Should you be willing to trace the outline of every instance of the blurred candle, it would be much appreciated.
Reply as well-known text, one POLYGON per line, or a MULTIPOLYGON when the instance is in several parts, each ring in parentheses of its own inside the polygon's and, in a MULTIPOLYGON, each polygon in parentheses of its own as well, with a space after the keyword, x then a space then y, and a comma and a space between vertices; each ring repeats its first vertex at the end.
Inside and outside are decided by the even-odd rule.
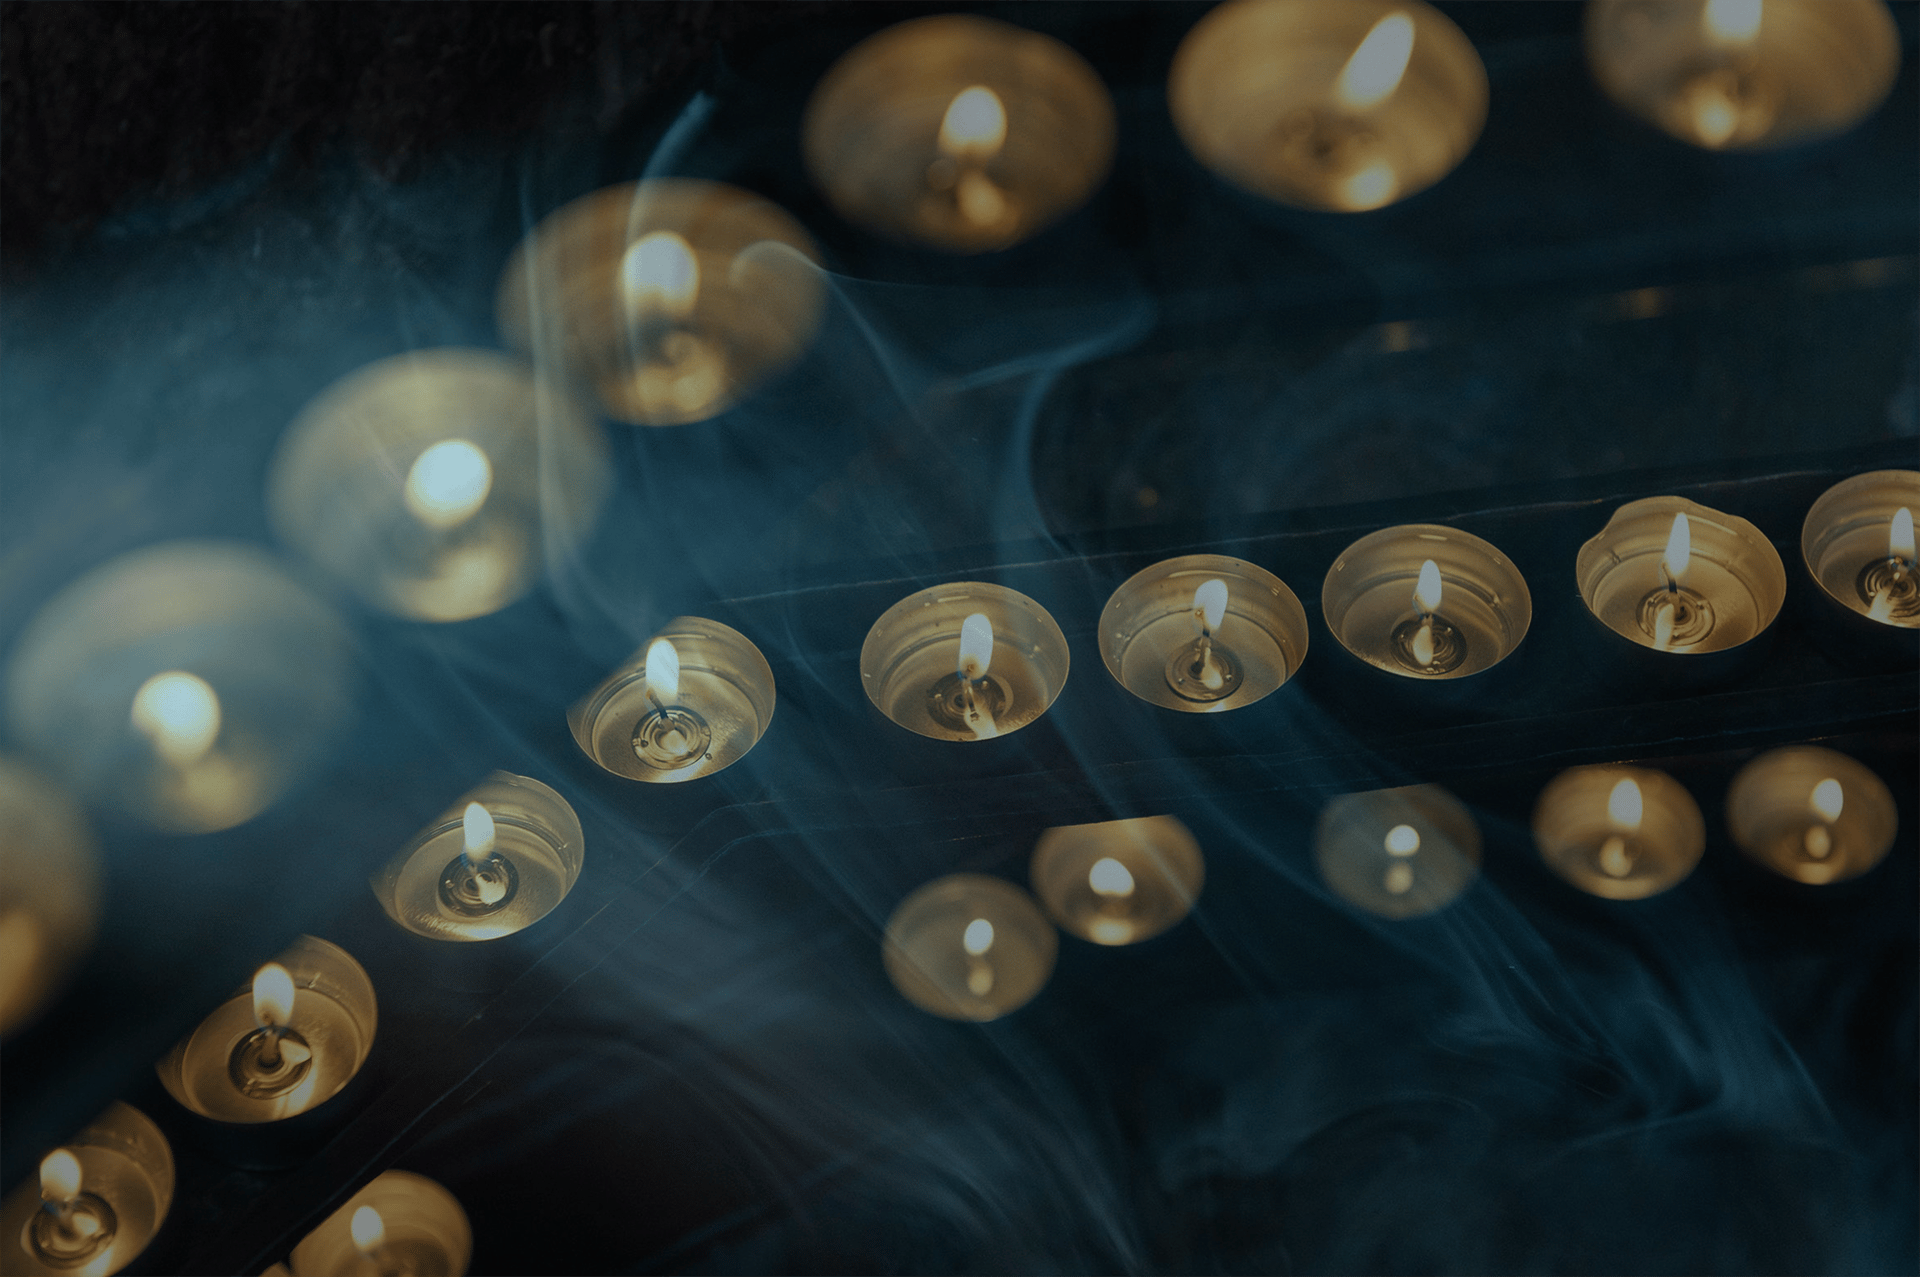
POLYGON ((157 1232, 170 1207, 174 1186, 174 1162, 165 1138, 149 1119, 128 1105, 117 1103, 65 1144, 42 1157, 36 1178, 15 1188, 0 1205, 0 1273, 33 1275, 64 1274, 101 1277, 120 1271, 139 1256, 157 1232))
POLYGON ((1563 772, 1540 793, 1531 823, 1536 843, 1545 863, 1567 882, 1593 895, 1619 900, 1644 898, 1669 889, 1693 872, 1705 849, 1705 826, 1697 806, 1685 788, 1661 771, 1608 765, 1576 768, 1563 772))
POLYGON ((902 901, 888 921, 882 948, 886 973, 902 995, 922 1009, 945 1018, 984 1021, 1003 1016, 1030 1001, 1051 975, 1058 943, 1052 926, 1029 895, 1002 879, 974 874, 955 874, 929 882, 902 901))
POLYGON ((1441 909, 1461 893, 1478 874, 1481 844, 1477 825, 1460 801, 1436 785, 1422 785, 1340 795, 1323 808, 1315 833, 1315 855, 1324 883, 1347 902, 1372 913, 1395 920, 1441 909))
POLYGON ((889 719, 919 734, 944 740, 983 741, 1016 731, 1044 713, 1065 681, 1068 665, 1067 642, 1050 615, 1032 599, 1002 586, 960 581, 910 595, 878 618, 868 634, 861 653, 862 681, 869 698, 889 719))
POLYGON ((1751 858, 1777 873, 1801 883, 1821 885, 1856 877, 1876 867, 1891 848, 1898 826, 1897 808, 1884 782, 1870 769, 1842 753, 1815 746, 1792 746, 1759 755, 1740 770, 1729 787, 1726 810, 1729 831, 1735 843, 1751 858))
POLYGON ((1069 933, 1102 945, 1124 945, 1149 939, 1184 919, 1198 898, 1204 878, 1204 864, 1198 844, 1184 825, 1174 817, 1165 815, 1049 828, 1035 846, 1030 868, 1032 887, 1052 918, 1069 933))
POLYGON ((7 1034, 28 1021, 58 992, 68 972, 92 944, 99 911, 100 877, 94 838, 81 811, 54 782, 17 759, 0 754, 0 1034, 7 1034))
POLYGON ((458 1200, 443 1186, 422 1175, 391 1169, 369 1181, 295 1246, 287 1264, 292 1277, 461 1277, 468 1269, 472 1248, 471 1226, 458 1200))

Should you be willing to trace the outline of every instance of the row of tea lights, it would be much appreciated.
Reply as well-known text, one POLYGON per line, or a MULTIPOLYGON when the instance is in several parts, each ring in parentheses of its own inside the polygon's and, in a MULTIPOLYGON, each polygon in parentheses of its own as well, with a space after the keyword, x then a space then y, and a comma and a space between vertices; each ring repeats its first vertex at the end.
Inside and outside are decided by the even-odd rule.
MULTIPOLYGON (((952 1020, 991 1021, 1028 1003, 1049 980, 1058 947, 1054 928, 1111 947, 1149 940, 1186 918, 1202 891, 1205 861, 1195 837, 1176 817, 1165 815, 1048 828, 1033 848, 1029 893, 1002 877, 965 873, 939 877, 909 894, 890 915, 882 942, 883 967, 899 993, 920 1009, 952 1020)), ((376 991, 364 968, 336 944, 303 935, 157 1063, 161 1083, 180 1104, 210 1122, 240 1125, 285 1121, 337 1097, 369 1057, 377 1027, 376 991)), ((418 935, 459 942, 498 938, 538 921, 568 893, 584 858, 579 824, 566 800, 539 782, 498 772, 412 840, 373 882, 392 918, 418 935)), ((0 1208, 4 1272, 110 1274, 135 1258, 161 1227, 173 1195, 173 1162, 164 1135, 139 1111, 121 1102, 42 1162, 38 1182, 17 1187, 0 1208)), ((1574 887, 1609 900, 1641 899, 1670 889, 1694 870, 1705 849, 1704 819, 1687 789, 1661 770, 1605 764, 1566 770, 1539 794, 1531 826, 1543 862, 1574 887)), ((1730 838, 1751 858, 1794 881, 1818 885, 1860 876, 1883 860, 1894 840, 1898 813, 1885 783, 1855 759, 1818 746, 1791 746, 1757 756, 1734 777, 1725 800, 1730 838)), ((1437 785, 1343 794, 1325 805, 1316 826, 1315 857, 1323 883, 1351 905, 1393 920, 1431 913, 1456 899, 1479 873, 1481 838, 1469 809, 1437 785)), ((412 1173, 388 1171, 361 1189, 295 1248, 284 1271, 298 1277, 463 1273, 472 1242, 464 1212, 445 1188, 412 1173)))

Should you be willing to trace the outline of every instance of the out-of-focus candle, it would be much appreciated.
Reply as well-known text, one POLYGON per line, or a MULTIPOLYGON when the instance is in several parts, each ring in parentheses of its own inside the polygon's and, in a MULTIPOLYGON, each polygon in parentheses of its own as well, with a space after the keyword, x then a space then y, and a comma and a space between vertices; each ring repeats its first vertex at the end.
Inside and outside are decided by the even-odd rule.
POLYGON ((98 916, 100 888, 98 862, 93 836, 81 811, 56 784, 19 760, 0 754, 0 1034, 6 1034, 28 1021, 58 990, 69 970, 91 944, 98 916))
POLYGON ((1246 561, 1215 555, 1189 555, 1157 563, 1130 577, 1108 600, 1100 620, 1101 652, 1108 671, 1130 692, 1151 703, 1184 712, 1221 713, 1254 703, 1278 688, 1297 670, 1306 653, 1308 636, 1305 612, 1290 589, 1270 573, 1246 561))
POLYGON ((463 1277, 471 1260, 472 1238, 470 1223, 458 1200, 438 1182, 407 1171, 388 1170, 370 1181, 303 1239, 291 1252, 287 1266, 293 1277, 463 1277))
POLYGON ((1873 112, 1887 96, 1897 76, 1900 60, 1898 31, 1883 0, 1596 0, 1587 7, 1585 41, 1589 65, 1602 88, 1620 106, 1685 142, 1710 150, 1764 150, 1845 131, 1873 112))
POLYGON ((984 741, 1018 730, 1043 714, 1066 681, 1069 659, 1065 638, 1050 615, 1029 597, 1004 587, 978 582, 958 582, 922 591, 899 602, 876 620, 863 645, 860 667, 867 696, 892 721, 921 735, 947 740, 984 741))
POLYGON ((373 1044, 377 1015, 373 988, 364 970, 343 949, 311 936, 304 936, 257 971, 253 982, 217 1009, 155 1066, 162 1082, 175 1099, 195 1113, 222 1122, 248 1124, 277 1121, 306 1112, 331 1099, 358 1072, 373 1044))
POLYGON ((1898 825, 1897 808, 1884 781, 1852 757, 1816 746, 1792 746, 1759 755, 1740 770, 1728 790, 1726 810, 1729 831, 1736 845, 1757 862, 1790 879, 1814 886, 1858 877, 1877 866, 1891 848, 1898 825))
POLYGON ((884 233, 958 252, 994 251, 1025 239, 1078 207, 1107 174, 1116 130, 1111 101, 1096 73, 1073 51, 1050 37, 976 15, 940 14, 896 24, 856 45, 825 74, 805 110, 802 140, 809 172, 836 208, 849 219, 884 233))
POLYGON ((1785 572, 1777 552, 1752 523, 1679 497, 1654 497, 1620 506, 1602 531, 1583 545, 1575 561, 1576 583, 1587 608, 1608 630, 1638 645, 1678 656, 1706 654, 1738 647, 1761 634, 1775 619, 1785 598, 1785 572))
POLYGON ((521 931, 547 915, 567 896, 584 866, 584 837, 576 813, 560 794, 535 779, 496 771, 484 782, 460 797, 394 855, 370 883, 387 915, 406 930, 431 939, 461 942, 492 940, 521 931))
POLYGON ((137 1258, 154 1236, 170 1208, 175 1180, 173 1159, 165 1138, 149 1119, 128 1105, 116 1103, 65 1145, 44 1156, 35 1179, 14 1189, 0 1205, 0 1273, 31 1275, 61 1274, 100 1277, 117 1272, 137 1258))
POLYGON ((1491 668, 1511 654, 1531 625, 1531 601, 1524 579, 1503 554, 1483 539, 1439 525, 1406 525, 1377 531, 1353 543, 1337 558, 1323 582, 1322 608, 1330 630, 1345 649, 1374 667, 1409 678, 1444 680, 1466 676, 1491 668))
POLYGON ((1341 795, 1330 802, 1320 815, 1315 834, 1315 854, 1323 880, 1337 894, 1355 906, 1384 917, 1398 919, 1433 912, 1451 902, 1478 874, 1481 846, 1478 828, 1467 808, 1438 785, 1419 785, 1341 795))
POLYGON ((1204 863, 1198 844, 1184 825, 1174 817, 1164 815, 1048 828, 1035 846, 1029 873, 1034 890, 1058 925, 1076 936, 1102 945, 1124 945, 1152 938, 1185 918, 1198 898, 1204 878, 1204 863))
POLYGON ((901 994, 922 1009, 945 1018, 984 1021, 995 1019, 1027 1003, 1044 985, 1053 970, 1058 941, 1053 928, 1031 897, 1004 879, 976 874, 955 874, 929 882, 904 899, 887 922, 882 956, 887 974, 901 994))
POLYGON ((1191 32, 1176 53, 1168 86, 1169 104, 1182 139, 1202 163, 1247 190, 1290 205, 1354 213, 1379 208, 1427 188, 1450 172, 1472 148, 1486 116, 1488 93, 1485 72, 1469 41, 1449 19, 1420 0, 1234 0, 1211 11, 1191 32))
POLYGON ((1665 891, 1690 875, 1705 851, 1705 826, 1697 805, 1685 788, 1662 771, 1618 766, 1576 767, 1562 773, 1540 793, 1533 817, 1533 833, 1543 859, 1558 875, 1583 891, 1609 899, 1639 899, 1665 891))
POLYGON ((1884 626, 1906 629, 1920 629, 1920 569, 1916 568, 1913 511, 1920 508, 1920 471, 1884 470, 1854 476, 1829 488, 1811 507, 1802 527, 1801 549, 1809 572, 1827 596, 1846 608, 1884 626))

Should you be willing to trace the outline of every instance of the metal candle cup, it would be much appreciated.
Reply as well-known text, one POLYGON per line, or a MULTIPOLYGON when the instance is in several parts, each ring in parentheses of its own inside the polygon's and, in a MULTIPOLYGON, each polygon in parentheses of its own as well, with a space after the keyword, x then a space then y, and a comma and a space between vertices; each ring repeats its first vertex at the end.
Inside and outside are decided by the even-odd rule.
POLYGON ((1417 524, 1387 528, 1360 538, 1341 552, 1323 581, 1321 604, 1329 629, 1346 650, 1373 667, 1405 678, 1436 681, 1459 679, 1490 670, 1514 651, 1532 623, 1531 599, 1523 576, 1498 549, 1477 536, 1439 525, 1417 524))
POLYGON ((100 874, 94 838, 82 813, 60 788, 20 761, 0 754, 0 866, 5 876, 5 895, 0 900, 0 1034, 6 1034, 25 1023, 57 993, 68 972, 92 944, 100 906, 100 874))
POLYGON ((42 607, 16 645, 7 673, 7 709, 14 737, 85 802, 119 808, 145 824, 173 832, 197 833, 225 829, 253 818, 321 759, 346 718, 353 677, 348 633, 332 609, 290 577, 272 557, 254 546, 222 541, 173 541, 127 553, 87 573, 42 607))
POLYGON ((496 771, 484 782, 460 797, 395 855, 370 882, 387 915, 408 931, 431 939, 459 942, 492 940, 519 932, 547 915, 566 897, 580 874, 584 859, 584 835, 574 810, 557 792, 535 779, 496 771))
POLYGON ((527 365, 494 351, 439 348, 376 361, 333 384, 309 404, 289 427, 274 457, 268 483, 269 508, 279 537, 374 607, 411 619, 450 623, 492 613, 521 597, 539 576, 545 558, 578 544, 592 527, 609 484, 605 446, 597 426, 559 389, 537 379, 527 365))
POLYGON ((1586 9, 1585 40, 1588 61, 1597 82, 1618 105, 1682 141, 1711 150, 1753 151, 1777 148, 1844 131, 1870 115, 1892 90, 1900 65, 1899 32, 1883 0, 1695 0, 1672 0, 1652 5, 1639 0, 1596 0, 1586 9))
POLYGON ((256 1016, 256 995, 251 985, 220 1006, 155 1066, 161 1081, 174 1099, 195 1114, 228 1124, 256 1124, 283 1121, 315 1109, 340 1092, 361 1068, 373 1044, 378 1022, 374 989, 363 968, 342 948, 312 936, 303 936, 274 959, 292 978, 292 996, 284 1027, 310 1055, 291 1089, 267 1086, 250 1095, 237 1075, 258 1052, 255 1045, 262 1030, 256 1016))
POLYGON ((860 666, 863 686, 871 702, 894 723, 921 735, 943 740, 974 741, 1008 735, 1042 716, 1066 682, 1070 657, 1064 634, 1043 607, 1020 592, 985 582, 955 582, 914 593, 887 610, 872 626, 862 647, 860 666), (962 677, 963 639, 979 633, 968 625, 976 615, 986 622, 985 658, 971 677, 962 677))
POLYGON ((374 1178, 325 1219, 292 1250, 287 1267, 294 1277, 359 1277, 379 1271, 403 1272, 418 1277, 459 1277, 467 1271, 472 1251, 472 1230, 465 1212, 453 1194, 432 1179, 408 1171, 389 1170, 374 1178), (354 1232, 356 1214, 368 1245, 362 1247, 354 1232), (371 1219, 360 1212, 371 1209, 375 1214, 371 1219))
POLYGON ((799 223, 778 206, 746 190, 710 181, 670 177, 608 187, 573 201, 545 217, 518 248, 502 274, 496 304, 503 342, 534 360, 543 371, 588 385, 611 418, 637 425, 668 426, 705 420, 720 414, 796 359, 813 339, 825 293, 817 247, 799 223))
POLYGON ((132 1263, 153 1239, 170 1210, 175 1184, 175 1168, 170 1146, 154 1123, 134 1107, 117 1102, 60 1148, 77 1162, 78 1192, 70 1204, 50 1196, 45 1175, 17 1186, 0 1205, 0 1272, 28 1277, 107 1277, 132 1263))
POLYGON ((1315 855, 1323 881, 1340 897, 1363 910, 1393 920, 1431 913, 1452 902, 1477 876, 1481 853, 1481 836, 1469 811, 1448 792, 1434 784, 1343 794, 1324 807, 1315 832, 1315 855))
POLYGON ((890 980, 904 997, 924 1011, 949 1019, 983 1021, 996 1019, 1029 1002, 1045 984, 1054 966, 1058 942, 1053 927, 1030 896, 1002 878, 973 874, 956 874, 930 881, 904 899, 889 919, 883 941, 883 960, 890 980))
POLYGON ((1204 880, 1204 862, 1198 844, 1184 825, 1174 817, 1165 815, 1049 828, 1035 846, 1030 868, 1032 887, 1057 925, 1072 934, 1101 945, 1124 945, 1152 938, 1186 918, 1198 897, 1204 880))
POLYGON ((1610 765, 1574 768, 1560 774, 1539 795, 1532 822, 1535 841, 1545 863, 1564 880, 1593 895, 1616 900, 1639 899, 1663 892, 1686 878, 1698 864, 1705 847, 1705 826, 1697 805, 1684 787, 1661 771, 1610 765))
POLYGON ((1353 212, 1378 208, 1423 190, 1453 170, 1472 148, 1486 117, 1489 90, 1484 69, 1470 42, 1448 18, 1420 0, 1237 0, 1214 9, 1195 26, 1175 55, 1168 86, 1169 105, 1183 141, 1204 166, 1259 196, 1308 209, 1353 212))
POLYGON ((1114 145, 1114 111, 1106 87, 1088 64, 1060 41, 994 19, 964 14, 941 14, 898 23, 859 43, 828 70, 808 102, 802 127, 804 154, 811 177, 844 217, 885 234, 955 252, 970 253, 1002 249, 1027 238, 1079 207, 1108 173, 1114 145))
POLYGON ((1886 784, 1867 767, 1846 755, 1816 746, 1792 746, 1763 753, 1744 766, 1731 782, 1726 801, 1726 815, 1730 837, 1752 860, 1789 879, 1811 885, 1823 885, 1857 877, 1877 866, 1891 848, 1898 826, 1898 811, 1886 784))
POLYGON ((577 744, 595 763, 615 775, 650 783, 676 783, 710 775, 732 765, 749 752, 769 727, 776 703, 773 673, 758 647, 734 629, 706 618, 677 616, 570 710, 567 723, 577 744), (671 655, 671 686, 661 686, 664 654, 654 647, 664 641, 671 655))
POLYGON ((1108 600, 1099 622, 1101 654, 1109 672, 1127 690, 1148 703, 1187 713, 1218 713, 1252 704, 1278 688, 1298 670, 1307 652, 1308 634, 1305 613, 1292 591, 1275 576, 1251 563, 1219 555, 1188 555, 1157 563, 1130 577, 1108 600), (1199 593, 1209 582, 1218 582, 1225 596, 1217 632, 1209 629, 1199 593))
POLYGON ((1854 476, 1829 488, 1810 508, 1803 525, 1800 547, 1808 572, 1828 598, 1874 624, 1895 629, 1920 629, 1920 567, 1916 567, 1913 518, 1920 509, 1920 470, 1882 470, 1854 476))

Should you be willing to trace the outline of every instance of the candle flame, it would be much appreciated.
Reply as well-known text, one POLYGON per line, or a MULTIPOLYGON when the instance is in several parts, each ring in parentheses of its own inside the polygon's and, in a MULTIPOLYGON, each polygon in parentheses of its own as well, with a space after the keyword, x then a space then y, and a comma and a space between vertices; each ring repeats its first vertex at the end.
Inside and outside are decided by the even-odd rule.
POLYGON ((464 852, 469 861, 485 860, 492 855, 496 840, 496 825, 487 809, 477 802, 469 802, 463 812, 463 832, 464 852))
POLYGON ((1437 611, 1442 600, 1442 578, 1436 562, 1430 558, 1423 562, 1414 592, 1414 600, 1417 607, 1422 613, 1432 613, 1437 611))
POLYGON ((295 988, 291 974, 285 967, 275 962, 269 962, 260 968, 253 979, 252 990, 253 1012, 256 1024, 261 1027, 285 1028, 290 1021, 295 997, 295 988))
POLYGON ((1388 831, 1384 840, 1384 847, 1389 854, 1395 857, 1407 857, 1417 852, 1421 844, 1421 840, 1417 830, 1409 824, 1398 824, 1388 831))
POLYGON ((629 306, 638 309, 657 308, 675 315, 683 315, 689 311, 698 293, 700 276, 697 258, 688 242, 676 232, 661 230, 644 235, 629 246, 622 259, 621 283, 629 306))
POLYGON ((978 956, 984 954, 994 942, 994 928, 989 920, 982 918, 976 918, 967 925, 963 934, 963 947, 969 955, 978 956))
POLYGON ((439 441, 423 451, 414 461, 405 483, 404 500, 409 510, 423 523, 435 528, 452 528, 470 518, 485 503, 493 480, 492 469, 486 453, 468 440, 455 438, 439 441))
POLYGON ((1910 563, 1916 558, 1916 546, 1912 513, 1908 507, 1902 506, 1895 513, 1891 521, 1889 535, 1889 557, 1901 559, 1910 563))
POLYGON ((134 726, 149 738, 157 754, 177 766, 194 762, 209 751, 221 728, 221 711, 218 697, 208 683, 193 674, 176 670, 153 675, 136 691, 130 716, 134 726))
POLYGON ((1809 804, 1813 811, 1826 821, 1831 822, 1838 820, 1842 812, 1844 803, 1844 792, 1840 782, 1833 778, 1826 778, 1815 784, 1810 796, 1809 804))
POLYGON ((1691 106, 1695 133, 1706 146, 1716 148, 1726 143, 1739 127, 1740 120, 1738 108, 1724 90, 1714 85, 1701 85, 1693 92, 1691 106))
POLYGON ((1760 29, 1763 15, 1763 0, 1707 0, 1702 13, 1702 30, 1710 40, 1724 44, 1743 44, 1752 42, 1760 29))
POLYGON ((1662 564, 1672 584, 1678 586, 1684 579, 1690 560, 1691 552, 1690 525, 1685 512, 1677 512, 1674 518, 1662 560, 1662 564))
POLYGON ((986 86, 974 85, 964 89, 952 100, 942 120, 938 142, 941 152, 956 159, 969 159, 982 163, 996 156, 1004 145, 1007 127, 1005 110, 998 96, 986 86))
POLYGON ((1131 896, 1136 888, 1134 877, 1124 864, 1111 857, 1102 857, 1091 866, 1089 873, 1089 885, 1095 893, 1104 897, 1117 898, 1131 896))
POLYGON ((1353 111, 1375 107, 1392 95, 1403 79, 1414 44, 1415 32, 1411 17, 1403 12, 1395 12, 1380 19, 1361 42, 1341 72, 1335 86, 1335 95, 1341 105, 1353 111))
POLYGON ((1220 579, 1210 579, 1198 587, 1194 595, 1193 610, 1204 631, 1209 634, 1218 629, 1223 622, 1229 598, 1227 587, 1220 579))
POLYGON ((80 1195, 82 1187, 82 1168, 76 1156, 67 1148, 57 1148, 46 1155, 39 1167, 40 1193, 43 1200, 62 1204, 71 1203, 80 1195))
POLYGON ((677 651, 669 640, 657 637, 648 647, 645 659, 645 680, 648 691, 664 705, 676 702, 679 693, 680 663, 677 651))
POLYGON ((989 619, 982 613, 973 613, 966 617, 962 624, 959 647, 958 671, 962 677, 970 681, 976 681, 985 676, 989 668, 993 651, 994 637, 989 619))
POLYGON ((1386 160, 1378 160, 1349 175, 1341 184, 1341 201, 1348 210, 1356 212, 1370 211, 1391 202, 1398 191, 1398 180, 1394 168, 1386 160))
POLYGON ((1637 831, 1641 826, 1644 815, 1644 800, 1642 791, 1634 778, 1628 777, 1622 779, 1615 785, 1610 793, 1607 806, 1609 819, 1615 828, 1629 832, 1637 831))
POLYGON ((383 1244, 385 1237, 384 1222, 377 1209, 369 1205, 362 1205, 356 1209, 350 1220, 350 1231, 355 1247, 364 1252, 370 1251, 383 1244))

